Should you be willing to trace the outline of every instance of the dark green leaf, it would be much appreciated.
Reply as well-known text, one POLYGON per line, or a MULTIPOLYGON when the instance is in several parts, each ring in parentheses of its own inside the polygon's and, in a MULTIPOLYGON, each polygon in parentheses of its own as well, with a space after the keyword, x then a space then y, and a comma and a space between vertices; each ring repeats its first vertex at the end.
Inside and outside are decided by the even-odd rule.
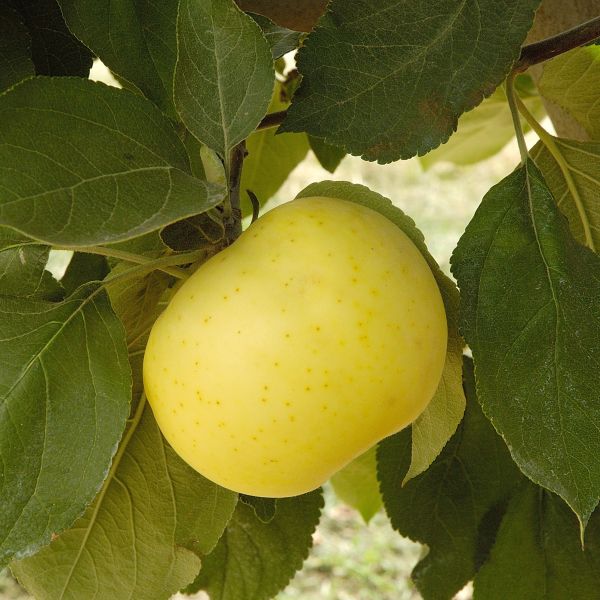
POLYGON ((164 254, 167 249, 160 237, 160 230, 155 230, 141 236, 116 243, 111 245, 111 247, 151 258, 156 258, 164 254))
POLYGON ((221 215, 215 211, 208 211, 200 215, 196 215, 169 225, 162 230, 160 234, 164 244, 173 250, 178 251, 188 251, 208 247, 213 247, 224 238, 225 232, 224 224, 221 215))
POLYGON ((114 72, 137 87, 163 110, 174 115, 172 92, 173 75, 176 59, 176 20, 178 3, 174 0, 159 2, 139 0, 116 3, 110 0, 58 0, 69 28, 114 72))
POLYGON ((76 290, 79 286, 91 281, 102 281, 109 271, 109 267, 106 257, 93 254, 87 254, 75 252, 72 257, 66 270, 61 280, 61 284, 69 294, 76 290))
POLYGON ((600 45, 590 45, 572 50, 556 57, 545 63, 539 83, 540 92, 544 97, 565 110, 583 127, 591 139, 600 140, 600 104, 598 100, 598 89, 600 89, 600 45))
POLYGON ((497 534, 496 541, 488 561, 476 576, 474 599, 479 600, 505 600, 509 591, 511 598, 527 600, 562 600, 567 598, 596 599, 600 588, 600 515, 594 514, 587 529, 585 551, 582 550, 577 519, 560 498, 526 482, 516 495, 512 498, 497 534))
POLYGON ((272 521, 276 514, 277 510, 277 498, 266 498, 246 495, 241 493, 238 499, 242 502, 253 508, 256 517, 263 523, 268 523, 272 521))
POLYGON ((392 0, 365 0, 357 4, 341 0, 332 0, 328 11, 300 49, 297 63, 303 78, 281 131, 305 131, 354 154, 384 163, 425 153, 446 141, 455 129, 460 115, 478 104, 501 83, 518 55, 540 0, 482 0, 476 1, 454 0, 399 2, 392 0))
POLYGON ((201 564, 198 557, 185 547, 193 541, 205 552, 210 552, 221 535, 235 507, 236 495, 206 480, 186 465, 164 441, 147 404, 142 402, 116 456, 107 480, 96 500, 74 526, 33 557, 12 564, 12 568, 19 579, 35 597, 50 600, 98 598, 164 600, 191 581, 197 574, 201 564))
POLYGON ((93 498, 105 478, 129 411, 131 380, 123 329, 111 309, 107 296, 101 288, 88 286, 59 304, 23 299, 0 297, 0 454, 3 467, 0 488, 0 565, 14 557, 29 555, 48 542, 52 535, 70 526, 93 498))
POLYGON ((266 17, 259 14, 251 14, 251 16, 260 27, 271 48, 272 55, 275 60, 280 58, 298 47, 302 35, 300 32, 291 30, 276 24, 266 17))
POLYGON ((207 590, 212 600, 268 600, 285 587, 306 558, 312 543, 312 534, 319 520, 323 500, 320 489, 297 497, 278 499, 276 515, 268 524, 257 518, 253 508, 242 502, 239 503, 222 537, 213 552, 202 559, 202 568, 197 579, 187 591, 207 590))
POLYGON ((377 475, 376 448, 375 446, 354 460, 331 478, 331 483, 336 494, 342 501, 359 511, 366 524, 380 510, 382 503, 377 475))
POLYGON ((2 5, 0 9, 0 93, 22 80, 35 74, 35 68, 31 56, 31 39, 27 27, 22 23, 21 16, 8 5, 2 5))
POLYGON ((437 281, 444 304, 448 323, 448 341, 446 361, 439 386, 427 408, 413 424, 412 454, 413 462, 407 476, 409 478, 425 470, 440 452, 457 427, 463 415, 465 404, 465 398, 462 388, 462 356, 463 342, 458 332, 458 292, 455 285, 440 269, 434 258, 428 252, 423 235, 416 226, 413 220, 392 204, 390 200, 363 186, 344 182, 323 182, 309 185, 297 197, 323 196, 339 198, 359 203, 379 212, 397 225, 414 243, 427 261, 437 281))
POLYGON ((478 395, 485 412, 506 441, 513 457, 523 472, 535 482, 562 496, 574 510, 584 527, 600 496, 600 436, 600 407, 597 402, 600 356, 600 257, 576 242, 536 166, 529 161, 488 192, 460 241, 452 258, 452 268, 461 289, 461 322, 464 335, 472 350, 477 370, 478 395))
POLYGON ((273 61, 269 45, 257 24, 248 16, 238 9, 233 0, 181 0, 178 19, 178 55, 174 83, 175 105, 180 117, 191 132, 201 141, 227 159, 229 151, 252 132, 265 114, 273 91, 274 81, 273 61))
MULTIPOLYGON (((244 162, 241 185, 242 195, 242 208, 243 214, 252 214, 251 205, 246 193, 248 189, 256 195, 261 205, 266 203, 278 190, 287 179, 292 170, 305 158, 309 148, 306 136, 302 134, 287 134, 277 135, 274 128, 260 130, 254 133, 248 138, 246 145, 248 154, 244 162)), ((285 109, 289 104, 281 98, 281 85, 278 82, 268 112, 275 112, 285 109)))
POLYGON ((345 150, 342 148, 328 144, 321 139, 313 136, 308 136, 308 138, 311 149, 317 158, 322 167, 333 174, 346 154, 345 150))
POLYGON ((34 243, 11 229, 0 227, 0 295, 28 297, 46 300, 56 300, 62 298, 64 290, 49 272, 45 270, 49 252, 49 247, 34 243))
POLYGON ((24 24, 28 27, 32 41, 31 49, 35 71, 38 75, 87 77, 92 65, 92 54, 77 38, 73 36, 65 24, 59 5, 56 0, 8 0, 8 4, 14 8, 21 14, 24 24))
POLYGON ((237 0, 237 3, 246 11, 254 13, 258 13, 266 16, 277 24, 299 31, 310 31, 318 19, 325 11, 328 0, 237 0))
POLYGON ((0 176, 4 190, 0 202, 0 224, 11 226, 27 235, 51 244, 82 246, 112 242, 135 237, 187 216, 209 209, 221 200, 224 190, 190 176, 186 151, 170 123, 150 102, 129 92, 81 79, 40 77, 25 81, 0 97, 0 176))
POLYGON ((385 507, 394 528, 404 535, 429 546, 429 552, 414 569, 413 578, 425 600, 446 600, 463 587, 475 573, 488 547, 480 542, 494 537, 490 533, 490 516, 497 512, 521 477, 502 441, 481 411, 476 400, 471 362, 467 359, 465 363, 465 383, 467 394, 467 405, 463 421, 440 455, 426 472, 402 485, 410 460, 410 430, 405 430, 381 442, 377 454, 380 485, 385 507))
POLYGON ((572 234, 581 243, 586 245, 597 252, 600 251, 600 142, 582 142, 557 138, 551 138, 557 156, 566 172, 561 169, 555 157, 541 141, 530 151, 534 161, 543 174, 546 182, 563 213, 567 216, 572 234), (572 180, 567 182, 567 176, 572 180))

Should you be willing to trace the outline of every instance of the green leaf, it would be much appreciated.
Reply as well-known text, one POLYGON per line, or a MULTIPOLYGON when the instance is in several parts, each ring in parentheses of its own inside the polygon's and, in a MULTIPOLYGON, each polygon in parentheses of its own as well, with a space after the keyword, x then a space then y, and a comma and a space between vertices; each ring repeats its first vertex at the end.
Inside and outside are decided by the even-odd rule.
POLYGON ((310 147, 321 165, 325 169, 333 174, 346 154, 344 149, 328 144, 321 139, 313 136, 308 136, 310 147))
POLYGON ((276 514, 277 510, 277 498, 269 498, 259 497, 242 494, 240 494, 238 499, 242 502, 253 508, 256 517, 263 523, 268 523, 272 521, 276 514))
POLYGON ((108 478, 96 500, 70 530, 65 532, 35 556, 13 563, 12 569, 22 584, 36 597, 48 600, 102 597, 116 600, 138 598, 146 600, 164 600, 190 582, 198 573, 200 561, 196 555, 185 547, 193 541, 205 552, 210 552, 223 532, 235 506, 236 495, 206 480, 186 465, 164 441, 147 404, 143 400, 138 406, 132 423, 116 455, 108 478))
POLYGON ((298 54, 297 64, 303 78, 281 131, 304 131, 368 160, 377 160, 382 163, 424 154, 447 140, 456 127, 459 115, 478 104, 502 82, 518 55, 540 0, 522 0, 518 2, 481 0, 477 3, 454 0, 399 2, 392 0, 365 0, 356 5, 343 0, 333 0, 314 31, 308 36, 298 54))
MULTIPOLYGON (((504 89, 500 86, 494 93, 473 110, 462 115, 458 122, 458 129, 447 142, 423 156, 420 161, 423 166, 427 168, 440 161, 448 161, 458 165, 467 165, 479 162, 496 154, 510 142, 515 136, 514 125, 504 89)), ((528 109, 538 120, 542 119, 545 113, 541 98, 536 94, 520 95, 528 109)), ((529 128, 523 119, 522 124, 524 131, 529 128)))
MULTIPOLYGON (((151 327, 161 310, 157 309, 157 305, 170 281, 169 276, 159 271, 152 271, 135 278, 116 279, 114 283, 108 284, 108 291, 113 309, 125 327, 128 347, 131 351, 145 348, 145 341, 151 327)), ((111 272, 114 277, 127 270, 130 266, 120 262, 111 272)))
POLYGON ((107 289, 113 309, 125 329, 127 346, 133 377, 132 398, 139 398, 144 391, 142 378, 144 351, 151 328, 163 309, 168 297, 168 286, 171 280, 169 276, 159 271, 153 271, 142 273, 136 277, 118 278, 118 275, 128 270, 131 266, 126 263, 120 262, 112 269, 111 274, 116 279, 107 285, 107 289))
POLYGON ((597 598, 600 587, 600 514, 594 513, 587 530, 585 551, 582 550, 576 518, 561 499, 529 483, 525 483, 511 501, 498 531, 497 537, 489 559, 476 576, 474 595, 475 600, 504 600, 509 590, 511 598, 533 600, 576 598, 597 598))
POLYGON ((205 145, 201 144, 200 149, 200 156, 204 172, 205 172, 207 181, 225 186, 227 181, 224 164, 215 151, 209 148, 205 145))
POLYGON ((98 255, 75 252, 73 255, 61 280, 61 284, 69 294, 76 290, 79 286, 91 281, 102 281, 109 271, 109 267, 106 257, 98 255))
POLYGON ((280 25, 299 31, 310 31, 318 19, 325 11, 328 0, 237 0, 237 3, 246 11, 263 15, 280 25))
POLYGON ((502 441, 481 411, 476 399, 471 361, 465 360, 465 383, 468 401, 463 421, 440 455, 426 472, 402 485, 410 460, 410 430, 405 430, 381 442, 377 453, 380 487, 385 507, 392 524, 402 535, 428 545, 429 552, 414 569, 412 577, 425 600, 448 600, 469 581, 485 558, 498 516, 513 487, 520 481, 521 477, 502 441))
POLYGON ((56 300, 62 298, 64 291, 61 285, 45 268, 48 260, 49 247, 34 243, 10 229, 0 227, 0 295, 28 297, 43 300, 56 300))
POLYGON ((463 333, 473 352, 476 368, 479 399, 486 414, 505 440, 516 463, 530 479, 564 498, 579 517, 583 528, 597 503, 600 494, 599 439, 600 409, 597 402, 598 368, 600 358, 600 257, 576 242, 536 166, 529 161, 488 192, 460 241, 452 258, 452 269, 458 280, 462 302, 461 320, 463 333))
POLYGON ((63 302, 57 304, 20 298, 0 297, 0 445, 0 455, 3 468, 0 486, 0 565, 12 558, 29 555, 48 542, 52 535, 70 526, 93 498, 105 477, 128 416, 131 390, 131 375, 122 327, 112 311, 106 293, 98 286, 87 286, 63 302))
POLYGON ((455 431, 463 415, 466 400, 462 388, 462 371, 461 367, 463 342, 458 331, 458 314, 459 296, 455 285, 441 270, 435 260, 428 251, 422 234, 415 224, 413 220, 392 204, 390 200, 363 186, 344 182, 322 182, 309 185, 297 197, 323 196, 339 198, 360 203, 379 212, 393 222, 412 240, 428 263, 437 281, 444 304, 448 323, 448 343, 446 360, 439 386, 428 406, 411 427, 416 433, 412 442, 413 465, 407 475, 408 479, 426 469, 440 452, 447 441, 455 431))
POLYGON ((27 80, 0 97, 0 176, 4 192, 0 200, 0 223, 14 228, 38 240, 56 245, 85 246, 125 240, 157 229, 173 221, 211 208, 223 198, 223 189, 191 177, 186 151, 169 121, 148 101, 129 92, 86 80, 42 77, 27 80))
POLYGON ((598 103, 598 90, 600 86, 600 46, 590 45, 572 50, 544 63, 544 67, 538 85, 541 93, 544 97, 562 108, 571 115, 582 126, 592 139, 600 140, 600 103, 598 103))
POLYGON ((411 450, 411 463, 405 477, 404 483, 424 472, 431 464, 439 454, 456 429, 463 417, 465 406, 465 399, 462 384, 462 355, 464 343, 458 332, 458 299, 456 295, 454 285, 446 284, 451 290, 446 296, 446 302, 454 302, 452 311, 447 311, 447 316, 449 320, 448 337, 448 347, 445 364, 440 383, 434 396, 425 410, 412 424, 411 450))
POLYGON ((382 503, 377 476, 376 447, 374 446, 331 477, 331 483, 337 496, 345 503, 359 511, 366 524, 380 510, 382 503))
POLYGON ((190 593, 202 589, 209 593, 211 600, 268 600, 285 587, 306 558, 312 543, 312 535, 317 525, 323 505, 321 489, 300 496, 278 499, 276 516, 267 524, 258 519, 252 507, 240 501, 222 537, 213 552, 202 559, 202 568, 197 579, 186 591, 190 593))
POLYGON ((298 47, 302 35, 300 32, 291 30, 276 24, 265 16, 258 14, 249 14, 259 26, 270 45, 273 58, 275 61, 298 47))
POLYGON ((152 2, 148 0, 139 0, 116 3, 110 0, 58 0, 69 28, 114 72, 141 90, 144 95, 155 103, 164 111, 174 116, 173 98, 173 75, 176 59, 176 20, 178 3, 173 0, 162 2, 152 2))
POLYGON ((161 239, 159 230, 155 230, 141 236, 116 243, 111 245, 111 247, 151 258, 157 258, 164 254, 167 249, 161 239))
POLYGON ((9 6, 3 4, 0 8, 0 93, 22 80, 35 74, 35 68, 31 56, 31 40, 28 29, 22 22, 20 15, 9 6))
POLYGON ((93 58, 91 52, 75 37, 71 33, 65 23, 57 0, 4 0, 11 6, 19 12, 31 35, 31 52, 36 74, 54 76, 72 76, 87 77, 91 68, 93 58))
POLYGON ((600 142, 580 142, 552 137, 560 164, 544 144, 540 142, 530 152, 536 164, 543 174, 546 182, 563 213, 567 216, 572 234, 579 242, 597 251, 600 251, 600 142))
MULTIPOLYGON (((266 203, 279 189, 287 179, 292 170, 305 158, 309 148, 306 136, 302 134, 287 134, 277 135, 274 128, 260 130, 254 133, 249 137, 246 143, 248 155, 244 162, 241 184, 242 196, 242 208, 243 214, 252 214, 251 205, 245 190, 253 192, 262 204, 266 203)), ((286 108, 289 104, 281 99, 281 84, 277 83, 269 111, 276 112, 286 108)))
POLYGON ((181 118, 193 135, 206 145, 228 159, 228 152, 253 131, 265 114, 273 91, 274 81, 273 60, 269 45, 257 24, 240 10, 232 0, 181 0, 178 19, 178 54, 174 84, 175 106, 181 118))

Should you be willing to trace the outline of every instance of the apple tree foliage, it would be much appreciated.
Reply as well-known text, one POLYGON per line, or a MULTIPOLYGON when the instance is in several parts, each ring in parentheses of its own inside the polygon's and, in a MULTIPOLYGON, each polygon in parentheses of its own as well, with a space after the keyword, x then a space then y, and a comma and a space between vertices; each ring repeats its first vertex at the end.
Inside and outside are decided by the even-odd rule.
POLYGON ((534 46, 526 39, 545 3, 535 0, 330 0, 165 0, 5 0, 0 7, 0 567, 9 566, 24 586, 40 600, 100 598, 158 600, 203 589, 217 600, 267 600, 284 588, 307 557, 323 504, 322 491, 276 500, 239 496, 203 478, 180 460, 161 435, 143 395, 141 364, 148 331, 180 278, 238 237, 242 221, 272 196, 310 150, 331 173, 347 153, 381 164, 417 156, 425 168, 442 159, 465 165, 492 156, 517 134, 523 162, 486 194, 453 254, 452 269, 456 284, 438 268, 414 222, 388 200, 362 186, 324 181, 310 185, 300 196, 327 195, 365 204, 387 216, 413 240, 431 266, 446 306, 449 334, 445 371, 431 404, 412 426, 387 439, 333 478, 332 487, 368 520, 383 504, 394 529, 429 548, 411 575, 424 599, 447 600, 472 580, 476 599, 600 598, 600 172, 600 48, 598 19, 534 46), (550 135, 540 124, 548 105, 575 123, 577 134, 550 135), (122 87, 110 87, 87 79, 95 57, 110 69, 122 87), (64 275, 58 280, 46 269, 50 251, 73 253, 64 275), (527 127, 541 140, 528 151, 521 135, 527 127), (295 51, 297 69, 285 68, 281 57, 295 51))

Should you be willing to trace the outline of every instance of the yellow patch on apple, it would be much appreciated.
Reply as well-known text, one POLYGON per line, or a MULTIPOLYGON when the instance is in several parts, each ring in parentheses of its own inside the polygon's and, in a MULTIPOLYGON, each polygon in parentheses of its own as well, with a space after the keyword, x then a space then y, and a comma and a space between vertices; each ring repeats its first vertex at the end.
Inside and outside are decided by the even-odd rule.
POLYGON ((161 431, 174 449, 187 463, 210 480, 235 491, 263 497, 286 497, 309 492, 380 440, 408 426, 426 408, 440 380, 446 354, 447 326, 442 298, 430 267, 412 241, 395 225, 379 213, 361 205, 336 198, 316 197, 295 200, 269 211, 248 228, 235 243, 207 261, 179 289, 151 331, 144 359, 144 388, 161 431))

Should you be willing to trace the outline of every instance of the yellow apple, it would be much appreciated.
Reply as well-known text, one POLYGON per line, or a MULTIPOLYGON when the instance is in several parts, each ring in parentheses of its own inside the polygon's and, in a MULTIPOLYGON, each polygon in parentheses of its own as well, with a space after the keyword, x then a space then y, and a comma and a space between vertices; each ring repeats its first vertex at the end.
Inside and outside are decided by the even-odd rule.
POLYGON ((193 468, 216 483, 242 493, 271 497, 286 497, 310 491, 378 441, 410 424, 426 407, 438 385, 446 356, 447 327, 442 299, 431 269, 415 245, 397 226, 377 212, 353 202, 327 197, 301 198, 274 209, 260 218, 232 245, 206 262, 182 285, 152 329, 144 359, 144 387, 160 429, 175 451, 193 468))

